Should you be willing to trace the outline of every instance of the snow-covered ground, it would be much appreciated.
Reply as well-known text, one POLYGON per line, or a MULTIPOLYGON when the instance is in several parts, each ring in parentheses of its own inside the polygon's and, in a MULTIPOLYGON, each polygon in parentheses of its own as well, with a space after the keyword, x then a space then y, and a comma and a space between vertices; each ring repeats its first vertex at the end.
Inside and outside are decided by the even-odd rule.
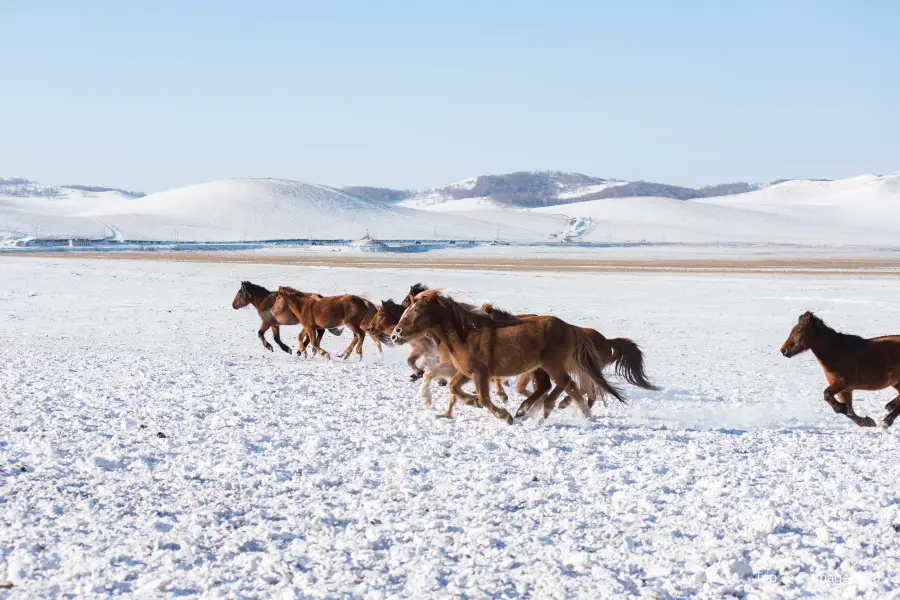
MULTIPOLYGON (((825 407, 821 372, 811 355, 785 360, 777 351, 799 314, 810 307, 838 328, 869 336, 899 331, 897 291, 882 280, 855 278, 519 273, 293 268, 279 266, 2 258, 0 262, 0 459, 0 582, 7 597, 111 595, 322 598, 383 597, 602 598, 631 595, 647 597, 897 597, 900 587, 900 448, 897 430, 861 430, 825 407), (452 422, 420 407, 400 349, 390 349, 381 363, 368 343, 364 363, 308 361, 264 351, 255 336, 259 321, 251 307, 237 312, 229 304, 242 278, 262 284, 397 298, 419 279, 470 301, 492 300, 510 310, 549 312, 612 336, 631 336, 645 348, 650 375, 665 389, 657 393, 631 389, 632 404, 599 408, 590 422, 568 410, 543 423, 526 419, 508 427, 483 411, 461 406, 452 422)), ((858 411, 878 417, 890 393, 859 394, 858 411)), ((349 341, 328 335, 324 347, 337 350, 349 341)), ((295 347, 295 327, 283 339, 295 347)))

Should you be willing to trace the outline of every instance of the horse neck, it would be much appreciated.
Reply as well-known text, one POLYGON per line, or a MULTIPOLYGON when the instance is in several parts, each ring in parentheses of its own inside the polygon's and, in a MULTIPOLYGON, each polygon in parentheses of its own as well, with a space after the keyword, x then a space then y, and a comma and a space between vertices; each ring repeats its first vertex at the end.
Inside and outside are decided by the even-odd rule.
POLYGON ((819 361, 826 368, 835 366, 842 354, 840 346, 840 340, 841 334, 834 330, 824 325, 817 329, 809 339, 809 348, 819 361))
POLYGON ((268 294, 259 296, 254 296, 250 298, 250 303, 260 312, 270 309, 274 303, 274 302, 278 294, 273 292, 268 294))

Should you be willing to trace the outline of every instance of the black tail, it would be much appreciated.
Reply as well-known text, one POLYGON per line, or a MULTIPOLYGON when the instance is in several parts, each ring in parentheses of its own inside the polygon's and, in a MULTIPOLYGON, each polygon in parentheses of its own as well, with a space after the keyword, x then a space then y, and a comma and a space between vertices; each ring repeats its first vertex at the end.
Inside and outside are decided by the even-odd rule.
POLYGON ((336 336, 341 336, 343 331, 343 328, 329 328, 328 331, 332 334, 336 336))
POLYGON ((624 393, 608 381, 603 374, 603 360, 590 337, 582 329, 571 326, 577 341, 570 365, 570 372, 576 376, 578 387, 587 392, 589 396, 593 396, 592 388, 602 394, 612 396, 624 404, 626 401, 624 393))
POLYGON ((615 366, 615 374, 630 384, 644 389, 657 391, 661 388, 654 385, 648 380, 645 372, 644 357, 642 352, 637 344, 628 338, 616 338, 608 340, 612 349, 613 357, 612 362, 615 366))

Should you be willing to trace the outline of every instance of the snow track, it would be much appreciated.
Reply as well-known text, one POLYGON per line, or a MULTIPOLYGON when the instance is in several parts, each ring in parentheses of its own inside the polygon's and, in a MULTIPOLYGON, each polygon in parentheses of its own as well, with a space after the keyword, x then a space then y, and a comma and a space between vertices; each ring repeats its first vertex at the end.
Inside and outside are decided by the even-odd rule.
MULTIPOLYGON (((88 260, 0 259, 0 584, 11 583, 7 597, 132 595, 141 597, 216 596, 312 598, 373 597, 601 598, 627 595, 676 598, 755 594, 761 597, 896 597, 900 586, 900 512, 898 431, 861 431, 822 403, 823 376, 811 356, 785 360, 776 351, 801 310, 813 307, 833 326, 867 336, 898 332, 896 293, 881 280, 588 274, 582 275, 333 269, 88 260), (229 308, 241 278, 274 288, 281 283, 328 293, 349 291, 395 300, 417 280, 472 301, 492 300, 509 310, 549 312, 612 336, 632 336, 647 353, 648 372, 665 390, 656 394, 629 388, 633 404, 599 409, 591 422, 563 410, 544 423, 525 420, 507 427, 483 411, 461 406, 452 422, 420 408, 415 385, 408 381, 403 349, 388 349, 383 363, 367 341, 365 363, 309 361, 261 349, 255 312, 229 308)), ((889 393, 859 394, 858 411, 878 418, 889 393)), ((348 343, 327 335, 322 344, 332 350, 348 343)), ((287 328, 282 339, 295 347, 297 328, 287 328)), ((441 410, 446 398, 443 388, 434 395, 441 410)))

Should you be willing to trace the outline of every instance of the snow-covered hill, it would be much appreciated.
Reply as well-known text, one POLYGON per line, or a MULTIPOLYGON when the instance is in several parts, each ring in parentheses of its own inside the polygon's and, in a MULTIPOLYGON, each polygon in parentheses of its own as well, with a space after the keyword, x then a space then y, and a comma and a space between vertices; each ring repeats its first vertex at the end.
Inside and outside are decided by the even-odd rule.
MULTIPOLYGON (((466 216, 438 215, 359 198, 325 186, 280 179, 233 179, 194 185, 147 196, 134 201, 89 211, 81 215, 107 222, 127 239, 172 239, 201 241, 282 239, 287 238, 358 239, 368 233, 385 239, 438 238, 494 239, 497 227, 466 216)), ((508 234, 518 239, 534 238, 534 232, 509 230, 508 234)))
POLYGON ((441 194, 471 194, 454 200, 436 196, 420 204, 408 199, 400 204, 362 197, 324 186, 281 179, 232 179, 199 184, 137 198, 123 191, 62 188, 32 184, 30 188, 0 189, 0 240, 13 241, 32 237, 51 238, 86 237, 96 239, 207 241, 267 240, 288 238, 357 239, 368 233, 381 239, 502 239, 520 243, 559 240, 594 242, 788 243, 812 245, 860 245, 899 246, 895 227, 900 215, 900 172, 884 176, 868 175, 837 181, 788 181, 737 195, 683 200, 670 197, 638 196, 594 199, 597 193, 634 189, 633 184, 571 180, 559 194, 570 202, 533 209, 513 208, 493 195, 472 195, 478 189, 509 185, 507 180, 485 184, 480 177, 444 187, 441 194))

